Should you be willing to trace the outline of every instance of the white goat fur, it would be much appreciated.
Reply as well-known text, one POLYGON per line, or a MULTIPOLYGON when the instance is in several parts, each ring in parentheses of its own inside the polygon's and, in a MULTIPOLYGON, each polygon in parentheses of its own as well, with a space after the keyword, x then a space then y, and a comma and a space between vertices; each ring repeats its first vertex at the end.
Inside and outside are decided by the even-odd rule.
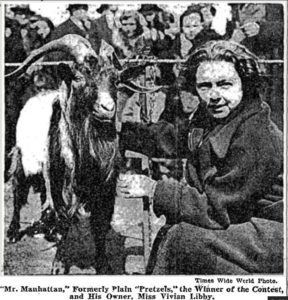
POLYGON ((16 145, 21 149, 22 157, 22 163, 25 175, 28 176, 43 172, 43 166, 48 162, 48 135, 51 117, 52 115, 52 107, 55 100, 58 99, 59 91, 55 91, 48 91, 42 92, 31 98, 27 102, 21 112, 17 123, 16 134, 16 145))

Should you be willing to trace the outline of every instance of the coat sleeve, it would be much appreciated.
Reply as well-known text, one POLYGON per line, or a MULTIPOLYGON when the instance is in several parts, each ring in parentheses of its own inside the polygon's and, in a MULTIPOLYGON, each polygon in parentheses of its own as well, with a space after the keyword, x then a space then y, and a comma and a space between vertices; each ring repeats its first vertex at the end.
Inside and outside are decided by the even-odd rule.
POLYGON ((186 178, 189 183, 169 182, 161 181, 157 184, 154 197, 154 210, 157 216, 164 214, 168 223, 172 224, 184 221, 201 227, 213 229, 225 229, 232 223, 239 223, 244 222, 253 216, 256 205, 258 200, 275 177, 281 167, 281 163, 277 156, 279 156, 269 141, 262 140, 252 135, 248 136, 241 136, 232 143, 226 153, 225 157, 216 159, 219 163, 209 166, 200 180, 193 164, 188 162, 188 170, 186 178), (191 182, 196 183, 201 181, 201 189, 196 184, 191 185, 191 182))

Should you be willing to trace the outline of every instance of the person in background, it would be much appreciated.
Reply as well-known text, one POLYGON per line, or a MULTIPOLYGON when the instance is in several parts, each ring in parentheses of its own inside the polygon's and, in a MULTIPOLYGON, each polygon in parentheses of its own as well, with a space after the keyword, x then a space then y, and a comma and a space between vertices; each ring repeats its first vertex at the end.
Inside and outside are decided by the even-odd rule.
POLYGON ((140 23, 139 14, 135 11, 123 11, 120 16, 120 22, 121 26, 118 30, 114 31, 112 38, 116 53, 119 58, 130 58, 135 57, 144 46, 146 46, 142 35, 143 31, 142 25, 140 23))
POLYGON ((163 32, 165 36, 170 36, 172 40, 175 38, 176 33, 180 32, 179 31, 179 29, 176 23, 175 17, 173 14, 173 13, 164 10, 161 12, 159 12, 159 19, 161 23, 162 23, 164 28, 164 32, 163 32))
MULTIPOLYGON (((69 12, 70 16, 69 18, 54 29, 51 36, 51 40, 59 39, 65 35, 70 34, 77 34, 89 40, 89 32, 91 24, 87 14, 88 10, 88 4, 69 4, 67 8, 69 12)), ((72 57, 67 56, 67 54, 60 52, 55 52, 51 55, 47 55, 45 59, 49 61, 62 61, 60 60, 66 61, 73 60, 72 57)))
POLYGON ((29 55, 31 51, 30 46, 29 31, 30 33, 30 18, 34 16, 35 12, 31 10, 30 9, 29 5, 16 5, 18 6, 11 7, 11 10, 14 14, 14 18, 18 23, 20 27, 20 29, 23 45, 27 56, 29 55))
POLYGON ((213 40, 221 39, 221 36, 218 34, 207 25, 207 20, 205 21, 201 8, 197 7, 191 6, 180 16, 180 29, 181 31, 175 39, 174 44, 172 49, 174 55, 181 58, 185 58, 195 49, 208 41, 213 40))
POLYGON ((30 29, 29 38, 31 42, 31 50, 33 50, 39 48, 51 40, 52 34, 55 28, 53 23, 49 18, 43 17, 40 15, 36 15, 30 18, 30 29))
MULTIPOLYGON (((23 77, 18 80, 14 81, 5 80, 5 182, 8 178, 8 171, 10 167, 11 159, 9 155, 16 141, 16 125, 19 114, 22 107, 19 103, 19 99, 23 92, 23 88, 26 83, 26 79, 27 78, 23 77)), ((21 34, 21 29, 20 25, 16 20, 9 18, 5 17, 5 63, 19 63, 24 61, 27 56, 25 51, 21 34)), ((9 73, 13 71, 15 67, 5 67, 5 73, 9 73)))
POLYGON ((29 5, 18 5, 10 8, 11 10, 14 14, 14 18, 21 26, 25 27, 29 22, 30 17, 35 15, 35 12, 31 10, 30 9, 29 5))
POLYGON ((209 28, 207 29, 211 28, 211 27, 213 20, 214 17, 216 13, 216 10, 214 6, 210 4, 204 4, 200 9, 203 16, 203 23, 204 27, 209 28))
POLYGON ((118 29, 117 28, 115 21, 115 16, 118 10, 118 9, 117 5, 113 5, 103 4, 96 10, 101 16, 97 19, 93 21, 92 21, 91 25, 90 36, 92 44, 93 49, 98 53, 101 45, 101 41, 102 39, 109 44, 113 46, 113 32, 118 29))
POLYGON ((265 16, 265 4, 231 4, 234 24, 234 30, 231 39, 236 42, 244 44, 247 47, 252 51, 253 49, 253 42, 258 35, 260 31, 260 23, 265 16))
POLYGON ((27 56, 25 51, 21 34, 21 28, 19 24, 16 20, 9 18, 5 17, 5 62, 7 63, 11 62, 12 63, 22 62, 27 56))
MULTIPOLYGON (((57 87, 55 80, 53 76, 53 66, 35 66, 32 68, 30 68, 30 73, 27 77, 28 80, 25 88, 22 93, 21 98, 21 106, 24 106, 28 99, 40 92, 46 90, 58 88, 57 87)), ((54 29, 54 25, 50 19, 39 15, 35 15, 30 18, 30 28, 28 36, 30 43, 30 47, 31 51, 41 47, 45 44, 50 41, 54 29)))
MULTIPOLYGON (((271 120, 269 106, 260 99, 257 85, 260 81, 257 58, 243 46, 227 41, 212 41, 195 50, 189 57, 184 75, 192 92, 199 97, 200 104, 190 123, 187 138, 188 151, 185 179, 156 181, 143 175, 124 175, 119 179, 118 194, 127 198, 149 196, 152 201, 153 209, 157 216, 166 215, 166 224, 159 232, 154 242, 147 270, 148 274, 227 274, 239 275, 260 273, 264 274, 283 273, 283 134, 271 120)), ((157 142, 151 134, 150 147, 157 142)), ((138 135, 135 139, 142 140, 144 135, 138 135)), ((143 141, 143 150, 147 143, 143 141)))
POLYGON ((155 41, 159 39, 163 39, 164 37, 164 33, 165 27, 164 23, 160 21, 160 16, 158 15, 164 11, 156 5, 154 4, 141 4, 141 8, 137 11, 144 17, 143 29, 146 34, 150 36, 148 37, 155 41))
MULTIPOLYGON (((244 45, 262 59, 275 60, 279 60, 283 59, 284 39, 284 28, 283 24, 284 16, 284 8, 282 4, 273 4, 247 3, 245 4, 231 4, 233 16, 234 28, 232 39, 244 45)), ((283 118, 279 118, 279 115, 283 115, 284 106, 283 75, 283 64, 262 64, 263 73, 267 74, 265 77, 266 83, 265 88, 262 90, 261 95, 266 102, 268 102, 272 110, 272 118, 280 128, 283 128, 283 118)))

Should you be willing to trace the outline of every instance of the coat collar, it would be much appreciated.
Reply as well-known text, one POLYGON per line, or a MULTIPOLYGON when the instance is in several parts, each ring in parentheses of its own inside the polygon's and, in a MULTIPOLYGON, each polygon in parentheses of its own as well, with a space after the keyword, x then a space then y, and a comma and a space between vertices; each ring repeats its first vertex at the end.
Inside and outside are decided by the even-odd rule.
POLYGON ((217 125, 211 132, 208 136, 208 139, 216 155, 220 158, 224 158, 226 155, 231 142, 231 140, 236 130, 238 129, 239 125, 252 116, 262 111, 266 111, 268 114, 269 108, 266 103, 255 100, 247 106, 232 119, 226 123, 217 125))

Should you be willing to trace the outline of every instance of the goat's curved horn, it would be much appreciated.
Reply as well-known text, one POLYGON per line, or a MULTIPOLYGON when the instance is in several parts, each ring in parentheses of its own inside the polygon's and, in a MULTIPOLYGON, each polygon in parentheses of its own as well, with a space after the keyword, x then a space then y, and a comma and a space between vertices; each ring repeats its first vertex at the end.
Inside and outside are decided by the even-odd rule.
POLYGON ((27 57, 25 61, 15 70, 4 77, 9 79, 17 77, 26 72, 30 65, 46 54, 51 52, 58 51, 63 51, 68 53, 75 58, 76 63, 84 63, 85 57, 89 56, 98 57, 94 50, 92 49, 91 45, 88 40, 79 35, 75 34, 68 34, 56 40, 54 40, 44 45, 40 48, 32 51, 29 57, 27 57))

